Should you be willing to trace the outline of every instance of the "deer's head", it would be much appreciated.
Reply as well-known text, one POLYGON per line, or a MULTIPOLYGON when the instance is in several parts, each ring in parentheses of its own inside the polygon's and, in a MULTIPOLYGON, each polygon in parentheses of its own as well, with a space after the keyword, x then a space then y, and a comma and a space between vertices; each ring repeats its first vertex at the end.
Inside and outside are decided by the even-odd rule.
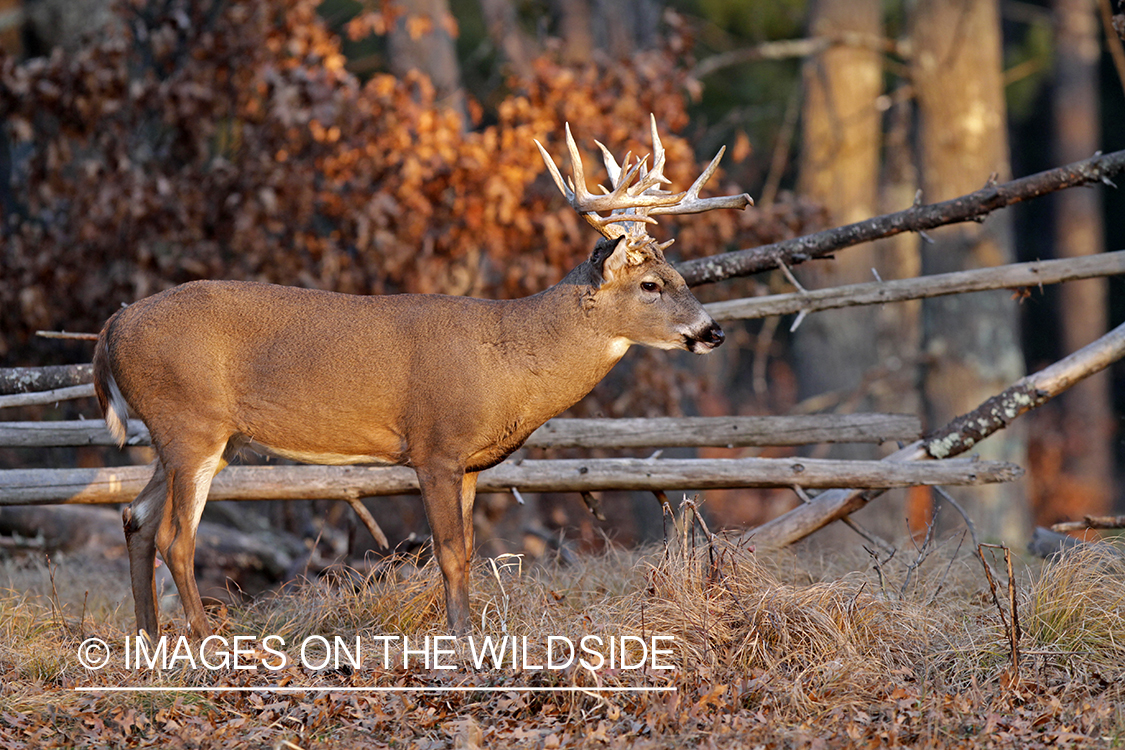
POLYGON ((555 182, 570 204, 604 237, 595 248, 588 262, 587 281, 592 288, 587 303, 612 317, 615 335, 622 341, 669 349, 681 348, 702 355, 723 343, 724 333, 689 290, 681 275, 666 260, 663 252, 672 242, 659 243, 647 233, 647 225, 656 223, 654 215, 698 213, 717 208, 743 208, 754 203, 748 195, 699 198, 699 191, 714 173, 725 149, 721 149, 707 168, 687 191, 673 194, 661 187, 670 183, 664 176, 665 153, 656 128, 655 117, 651 117, 654 162, 649 170, 646 156, 631 163, 627 153, 620 166, 605 146, 598 142, 613 189, 601 188, 604 194, 596 196, 588 192, 581 158, 567 124, 566 137, 574 178, 565 182, 547 151, 535 141, 555 182))

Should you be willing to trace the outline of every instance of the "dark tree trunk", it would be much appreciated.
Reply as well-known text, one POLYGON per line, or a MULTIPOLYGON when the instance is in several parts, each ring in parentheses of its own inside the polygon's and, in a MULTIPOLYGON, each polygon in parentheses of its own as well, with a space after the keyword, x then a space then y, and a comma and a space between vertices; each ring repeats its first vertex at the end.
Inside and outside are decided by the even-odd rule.
MULTIPOLYGON (((1098 91, 1098 67, 1101 49, 1096 4, 1089 0, 1054 0, 1057 27, 1053 105, 1055 161, 1064 163, 1092 155, 1100 146, 1098 91)), ((1078 385, 1064 396, 1066 453, 1064 469, 1080 482, 1083 507, 1064 510, 1100 514, 1110 510, 1113 463, 1112 453, 1113 425, 1109 372, 1102 372, 1078 385)), ((1054 198, 1056 258, 1073 258, 1105 251, 1100 189, 1064 191, 1054 198)), ((1104 334, 1107 329, 1107 280, 1093 279, 1062 285, 1060 293, 1060 317, 1063 353, 1073 352, 1104 334)))

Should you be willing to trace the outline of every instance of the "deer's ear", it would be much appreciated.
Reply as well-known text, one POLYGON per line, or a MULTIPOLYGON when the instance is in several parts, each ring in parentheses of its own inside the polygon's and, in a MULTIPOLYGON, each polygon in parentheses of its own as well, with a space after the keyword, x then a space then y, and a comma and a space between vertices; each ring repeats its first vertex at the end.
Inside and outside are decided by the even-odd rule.
POLYGON ((621 236, 613 239, 605 238, 599 240, 593 251, 590 261, 593 266, 601 275, 603 282, 612 282, 628 262, 625 238, 621 236))

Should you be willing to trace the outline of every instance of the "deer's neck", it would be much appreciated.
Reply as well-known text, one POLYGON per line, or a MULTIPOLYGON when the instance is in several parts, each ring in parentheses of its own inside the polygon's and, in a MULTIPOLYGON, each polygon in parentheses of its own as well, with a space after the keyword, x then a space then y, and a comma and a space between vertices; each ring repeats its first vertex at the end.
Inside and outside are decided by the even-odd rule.
POLYGON ((531 420, 549 419, 578 401, 603 379, 629 348, 629 341, 615 334, 606 312, 597 308, 589 285, 569 284, 565 281, 539 294, 512 302, 502 325, 509 361, 522 374, 517 380, 519 393, 512 394, 526 407, 525 417, 531 420))

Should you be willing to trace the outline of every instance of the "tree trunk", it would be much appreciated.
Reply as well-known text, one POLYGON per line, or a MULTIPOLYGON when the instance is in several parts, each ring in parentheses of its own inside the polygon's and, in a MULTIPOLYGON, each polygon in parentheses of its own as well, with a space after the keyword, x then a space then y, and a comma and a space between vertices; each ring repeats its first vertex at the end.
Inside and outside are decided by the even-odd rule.
POLYGON ((391 71, 399 77, 413 70, 421 71, 431 79, 439 101, 460 114, 464 124, 469 124, 454 36, 455 22, 446 0, 401 0, 404 11, 389 34, 388 41, 391 71))
MULTIPOLYGON (((803 120, 799 188, 802 194, 825 208, 831 225, 854 223, 878 213, 878 187, 881 126, 876 100, 882 92, 882 62, 880 53, 870 48, 835 44, 806 62, 803 71, 803 120)), ((847 397, 863 388, 866 373, 878 364, 874 330, 878 308, 866 307, 809 315, 793 336, 799 397, 804 399, 828 392, 838 392, 847 397)), ((810 31, 813 38, 836 37, 845 31, 877 38, 882 33, 881 4, 876 0, 815 0, 810 10, 810 31)), ((876 249, 870 243, 840 255, 836 259, 806 264, 798 272, 806 288, 813 289, 872 280, 876 249)), ((893 509, 885 505, 868 512, 879 516, 862 522, 878 527, 878 534, 902 530, 901 521, 892 521, 893 509)), ((878 455, 872 446, 836 446, 828 454, 835 458, 870 459, 878 455)), ((868 396, 845 399, 849 410, 870 411, 874 404, 868 396)))
MULTIPOLYGON (((825 207, 831 225, 852 223, 877 214, 880 136, 880 116, 874 102, 882 90, 881 56, 873 50, 836 45, 806 62, 803 75, 805 88, 799 188, 803 195, 825 207)), ((803 321, 794 336, 801 399, 828 391, 856 389, 865 371, 875 364, 875 347, 872 335, 874 313, 872 308, 813 315, 803 321)), ((820 36, 847 31, 880 34, 880 4, 874 0, 818 0, 812 9, 812 34, 820 36)), ((835 260, 810 263, 801 268, 802 282, 811 289, 873 280, 874 248, 870 244, 841 253, 835 260)))
MULTIPOLYGON (((1099 149, 1098 67, 1101 47, 1094 0, 1054 0, 1057 28, 1053 106, 1055 160, 1063 162, 1084 158, 1099 149)), ((1083 512, 1098 514, 1110 511, 1113 464, 1112 451, 1113 427, 1109 372, 1103 372, 1074 387, 1063 399, 1066 449, 1064 469, 1080 482, 1083 512)), ((1065 191, 1054 198, 1056 258, 1072 258, 1099 253, 1105 248, 1099 188, 1065 191)), ((1101 336, 1107 329, 1107 280, 1093 279, 1064 285, 1060 293, 1061 342, 1064 353, 1073 352, 1101 336)))
POLYGON ((481 0, 480 4, 483 17, 489 37, 508 63, 516 70, 524 70, 537 52, 534 40, 522 30, 518 22, 517 10, 512 0, 481 0))
POLYGON ((563 58, 567 63, 580 63, 589 61, 594 49, 594 40, 591 25, 591 15, 590 0, 551 0, 552 9, 557 18, 558 34, 563 43, 563 58))
MULTIPOLYGON (((912 11, 911 32, 914 49, 912 72, 919 113, 921 183, 925 202, 938 201, 971 191, 993 177, 1005 178, 1009 172, 998 3, 994 0, 965 3, 960 0, 919 0, 912 11)), ((940 425, 969 410, 1020 377, 1025 367, 1019 342, 1017 303, 1004 292, 986 292, 924 301, 923 305, 924 397, 929 425, 940 425)), ((922 246, 923 272, 938 273, 1010 263, 1013 259, 1010 218, 1003 214, 990 217, 979 226, 946 227, 932 232, 933 241, 922 246)), ((1026 538, 1031 526, 1023 483, 957 494, 974 517, 983 539, 1016 541, 1026 538)), ((1020 425, 980 445, 981 455, 1025 464, 1026 440, 1020 425)))
POLYGON ((662 4, 656 0, 552 0, 551 5, 558 22, 558 34, 563 41, 563 56, 567 62, 582 63, 590 60, 596 50, 616 59, 628 57, 638 50, 650 48, 656 44, 658 28, 662 4))

